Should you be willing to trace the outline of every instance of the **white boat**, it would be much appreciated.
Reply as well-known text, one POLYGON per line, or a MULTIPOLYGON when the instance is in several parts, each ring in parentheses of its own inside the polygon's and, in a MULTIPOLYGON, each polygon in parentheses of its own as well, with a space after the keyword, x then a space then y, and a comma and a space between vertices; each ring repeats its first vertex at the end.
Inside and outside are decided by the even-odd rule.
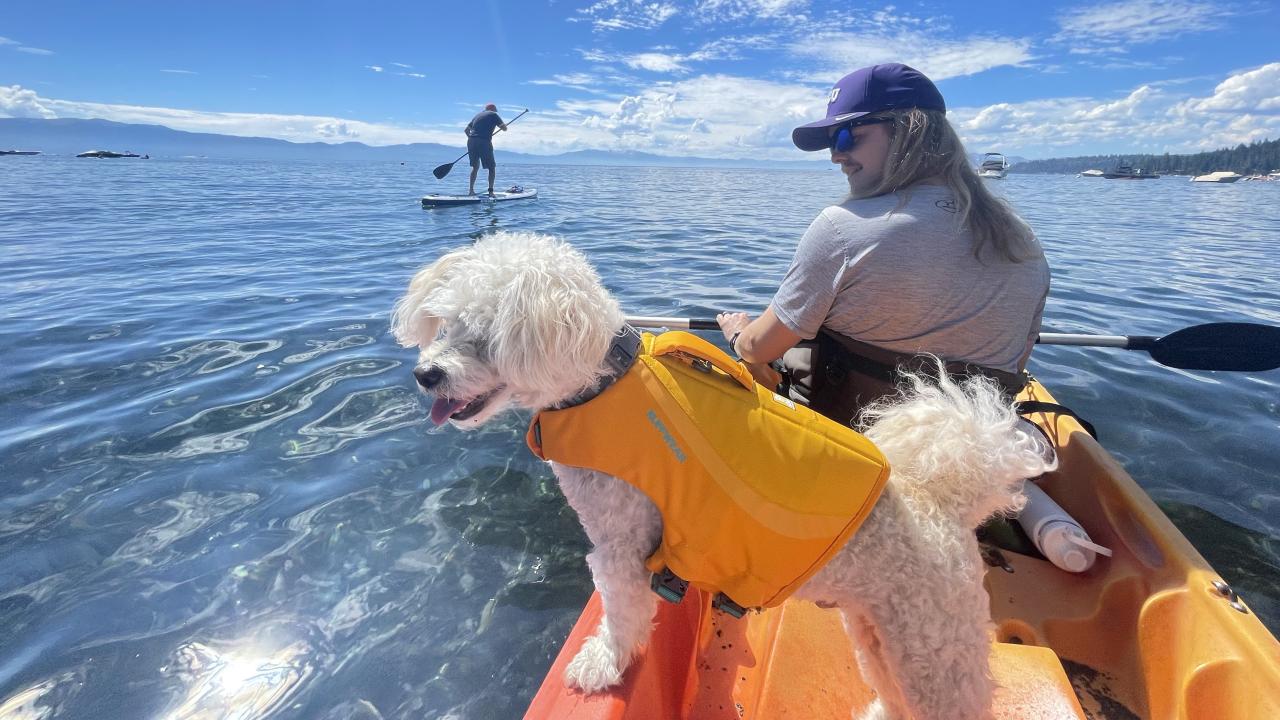
POLYGON ((1099 178, 1104 177, 1104 171, 1097 169, 1089 169, 1078 174, 1082 177, 1099 178))
POLYGON ((1241 179, 1243 176, 1237 173, 1229 171, 1219 171, 1211 173, 1193 177, 1191 181, 1196 182, 1229 183, 1233 183, 1241 179))
POLYGON ((97 158, 101 159, 108 158, 137 158, 141 157, 148 160, 150 156, 143 156, 127 151, 123 153, 106 150, 90 150, 76 155, 77 158, 97 158))
POLYGON ((984 178, 1001 179, 1006 177, 1009 164, 1006 158, 1000 153, 986 153, 978 170, 978 176, 984 178))

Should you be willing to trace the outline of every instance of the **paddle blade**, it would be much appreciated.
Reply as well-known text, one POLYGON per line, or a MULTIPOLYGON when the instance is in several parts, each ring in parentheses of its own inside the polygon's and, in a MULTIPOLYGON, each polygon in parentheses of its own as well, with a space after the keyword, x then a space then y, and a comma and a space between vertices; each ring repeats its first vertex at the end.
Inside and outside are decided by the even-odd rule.
POLYGON ((1210 323, 1182 329, 1157 340, 1150 349, 1151 357, 1165 366, 1183 369, 1239 371, 1264 371, 1280 367, 1280 327, 1250 323, 1210 323))
POLYGON ((433 175, 438 179, 442 179, 447 175, 448 175, 455 163, 448 163, 436 167, 433 171, 433 175))

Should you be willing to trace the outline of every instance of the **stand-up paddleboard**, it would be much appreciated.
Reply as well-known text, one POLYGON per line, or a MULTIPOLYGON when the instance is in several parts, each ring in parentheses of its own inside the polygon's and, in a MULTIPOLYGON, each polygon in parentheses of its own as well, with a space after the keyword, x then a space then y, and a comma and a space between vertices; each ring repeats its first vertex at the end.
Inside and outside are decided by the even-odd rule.
POLYGON ((536 198, 537 194, 537 188, 512 188, 506 191, 496 191, 491 197, 486 193, 479 193, 475 195, 458 195, 430 194, 422 196, 422 206, 427 207, 440 207, 462 205, 476 205, 488 203, 536 198))

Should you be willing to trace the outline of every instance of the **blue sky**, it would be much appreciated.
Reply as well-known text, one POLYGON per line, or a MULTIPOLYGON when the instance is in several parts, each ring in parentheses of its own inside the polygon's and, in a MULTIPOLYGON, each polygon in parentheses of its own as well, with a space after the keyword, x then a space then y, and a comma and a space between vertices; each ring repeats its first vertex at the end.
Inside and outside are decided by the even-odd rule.
POLYGON ((506 118, 525 106, 532 110, 499 145, 537 154, 596 148, 729 158, 802 159, 788 141, 790 128, 823 114, 827 88, 844 73, 874 62, 906 61, 935 79, 949 104, 951 118, 971 151, 1039 157, 1118 152, 1185 152, 1280 136, 1280 3, 1272 1, 1106 0, 1099 2, 870 3, 809 0, 482 0, 368 4, 309 2, 77 2, 6 0, 0 19, 0 117, 91 117, 160 124, 184 130, 273 137, 297 141, 434 142, 460 145, 460 128, 484 102, 495 101, 506 118))

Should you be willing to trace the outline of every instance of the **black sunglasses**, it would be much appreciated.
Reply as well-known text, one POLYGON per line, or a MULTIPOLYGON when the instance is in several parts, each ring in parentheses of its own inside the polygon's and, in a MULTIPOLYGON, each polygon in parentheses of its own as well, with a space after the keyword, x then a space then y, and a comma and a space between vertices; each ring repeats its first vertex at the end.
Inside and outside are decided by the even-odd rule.
POLYGON ((893 122, 891 118, 875 118, 871 119, 859 118, 839 127, 829 138, 829 149, 836 152, 848 152, 854 148, 856 140, 852 130, 857 127, 893 122))

